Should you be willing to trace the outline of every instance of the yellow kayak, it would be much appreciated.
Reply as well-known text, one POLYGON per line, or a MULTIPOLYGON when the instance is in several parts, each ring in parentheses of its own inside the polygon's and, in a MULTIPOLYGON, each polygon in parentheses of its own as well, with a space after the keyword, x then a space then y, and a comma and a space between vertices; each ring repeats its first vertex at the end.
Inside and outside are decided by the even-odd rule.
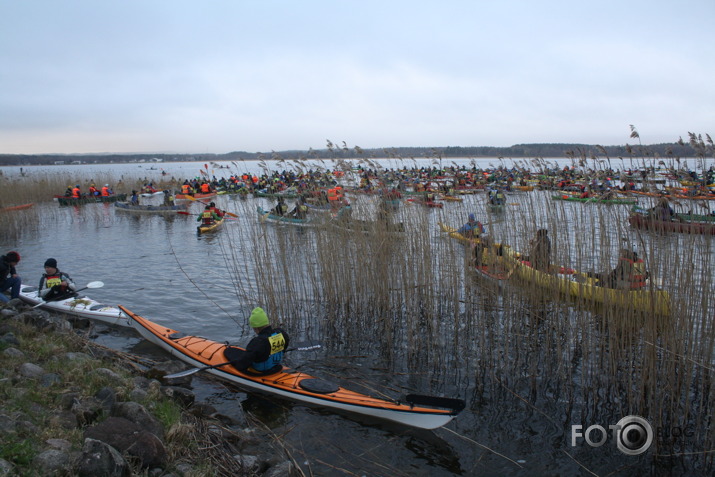
POLYGON ((208 232, 212 232, 216 230, 223 224, 224 220, 225 219, 221 219, 221 220, 216 221, 212 224, 208 225, 201 225, 197 227, 197 230, 198 234, 206 233, 208 232))
POLYGON ((519 255, 510 247, 504 244, 504 259, 514 276, 521 280, 547 290, 557 291, 560 295, 567 296, 589 304, 613 307, 658 315, 670 315, 670 300, 669 293, 664 290, 658 290, 651 286, 634 290, 608 288, 596 285, 594 280, 581 273, 570 269, 570 273, 546 273, 532 267, 526 262, 521 262, 519 255))
POLYGON ((468 244, 476 243, 480 240, 478 236, 477 237, 469 238, 465 236, 458 232, 456 228, 448 226, 440 222, 438 224, 443 232, 447 233, 450 238, 460 241, 461 243, 468 244))

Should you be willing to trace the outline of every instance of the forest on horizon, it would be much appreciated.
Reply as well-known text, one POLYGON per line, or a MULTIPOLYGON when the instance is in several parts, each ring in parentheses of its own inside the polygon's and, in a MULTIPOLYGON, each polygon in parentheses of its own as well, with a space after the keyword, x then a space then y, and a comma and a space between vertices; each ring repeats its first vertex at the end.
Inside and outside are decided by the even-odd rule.
POLYGON ((598 145, 546 143, 540 144, 519 144, 507 147, 474 146, 470 147, 453 146, 441 147, 400 147, 365 149, 358 147, 339 146, 328 141, 327 148, 320 149, 255 152, 236 151, 222 154, 203 153, 199 154, 155 153, 99 153, 77 154, 0 154, 0 165, 9 166, 49 165, 57 163, 67 163, 78 162, 85 163, 160 162, 208 161, 212 162, 249 160, 360 159, 393 158, 399 159, 426 158, 440 159, 453 158, 496 158, 527 159, 550 158, 599 159, 669 159, 706 157, 706 146, 702 143, 685 142, 642 145, 603 146, 598 145))

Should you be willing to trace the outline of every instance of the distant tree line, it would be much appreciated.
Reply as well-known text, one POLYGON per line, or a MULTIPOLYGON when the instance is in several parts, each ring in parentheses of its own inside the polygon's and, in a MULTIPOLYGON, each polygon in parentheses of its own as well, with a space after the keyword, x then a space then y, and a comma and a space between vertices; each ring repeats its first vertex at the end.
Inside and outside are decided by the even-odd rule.
POLYGON ((79 154, 75 155, 55 154, 26 155, 22 154, 0 154, 0 165, 51 165, 57 163, 70 164, 74 162, 89 163, 162 162, 178 162, 189 161, 208 162, 258 160, 351 159, 391 158, 402 159, 432 158, 436 160, 448 158, 522 158, 526 159, 549 158, 596 159, 668 159, 702 157, 702 151, 688 143, 668 143, 643 146, 639 145, 605 146, 582 144, 545 143, 531 144, 519 144, 508 147, 475 146, 469 147, 454 146, 440 147, 400 147, 373 149, 362 149, 357 146, 349 148, 343 143, 342 147, 328 141, 328 148, 319 150, 311 149, 307 151, 291 150, 287 151, 255 152, 236 151, 223 154, 79 154))

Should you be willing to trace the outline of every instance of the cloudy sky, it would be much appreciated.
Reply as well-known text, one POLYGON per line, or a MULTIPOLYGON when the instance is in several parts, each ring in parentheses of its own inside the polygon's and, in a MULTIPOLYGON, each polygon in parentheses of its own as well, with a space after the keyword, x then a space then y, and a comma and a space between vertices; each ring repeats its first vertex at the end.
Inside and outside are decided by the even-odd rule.
POLYGON ((186 153, 263 152, 326 147, 326 140, 364 148, 411 146, 501 146, 537 142, 572 142, 610 145, 631 143, 629 125, 636 125, 644 144, 674 141, 690 132, 715 135, 715 0, 705 0, 495 1, 285 0, 0 0, 0 153, 171 152, 186 153))

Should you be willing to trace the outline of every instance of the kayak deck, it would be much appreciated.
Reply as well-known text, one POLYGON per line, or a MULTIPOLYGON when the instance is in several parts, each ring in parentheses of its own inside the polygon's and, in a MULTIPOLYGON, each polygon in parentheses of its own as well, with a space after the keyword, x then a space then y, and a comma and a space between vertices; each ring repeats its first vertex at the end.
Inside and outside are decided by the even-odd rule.
POLYGON ((305 373, 292 370, 282 366, 280 371, 269 375, 254 375, 239 371, 231 365, 226 355, 226 350, 235 350, 240 348, 197 336, 190 336, 152 322, 128 310, 120 304, 119 308, 129 316, 131 325, 146 339, 190 365, 198 367, 221 365, 205 371, 220 378, 231 381, 243 387, 268 393, 311 404, 365 415, 424 429, 434 429, 446 424, 464 408, 464 402, 458 399, 413 395, 405 396, 405 402, 374 397, 347 389, 341 386, 327 382, 305 373), (321 392, 309 384, 331 384, 325 390, 330 392, 321 392), (444 407, 442 409, 424 406, 444 407))

